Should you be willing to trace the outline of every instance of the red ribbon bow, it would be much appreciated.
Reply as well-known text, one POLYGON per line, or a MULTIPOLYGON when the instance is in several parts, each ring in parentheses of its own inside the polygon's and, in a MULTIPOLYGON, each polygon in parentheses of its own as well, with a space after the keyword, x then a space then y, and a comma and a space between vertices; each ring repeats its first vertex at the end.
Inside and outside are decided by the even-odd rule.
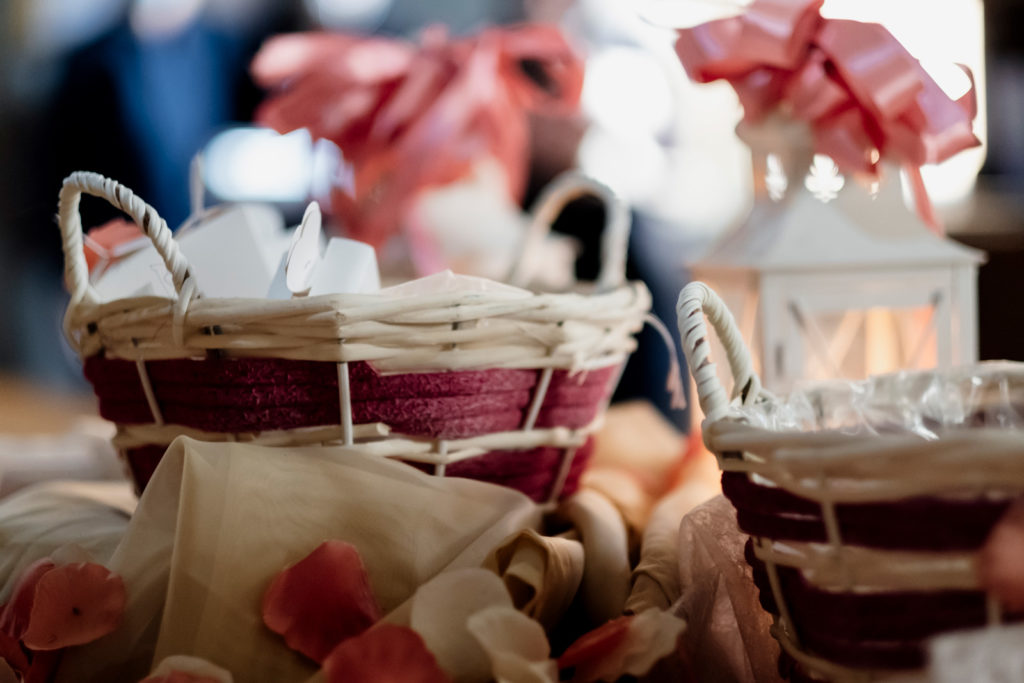
POLYGON ((816 152, 830 156, 844 172, 877 178, 879 160, 884 157, 901 163, 911 179, 919 216, 934 229, 939 225, 920 176, 920 165, 940 162, 965 149, 980 144, 971 126, 976 110, 973 85, 957 102, 948 97, 915 58, 880 24, 823 18, 819 12, 824 0, 755 0, 744 14, 681 30, 675 48, 689 76, 698 83, 725 79, 734 87, 744 108, 746 121, 757 121, 778 108, 811 126, 816 152))
POLYGON ((507 170, 510 196, 519 198, 525 188, 528 142, 528 112, 570 113, 579 102, 584 68, 555 26, 526 25, 508 29, 488 29, 473 37, 450 40, 441 26, 424 31, 419 46, 406 41, 323 33, 292 34, 271 39, 258 53, 251 68, 258 84, 277 91, 258 111, 257 120, 283 133, 306 126, 316 138, 327 138, 339 146, 354 169, 351 184, 332 191, 332 204, 353 237, 381 245, 398 228, 410 201, 424 188, 446 184, 465 176, 475 161, 488 154, 497 158, 507 170))

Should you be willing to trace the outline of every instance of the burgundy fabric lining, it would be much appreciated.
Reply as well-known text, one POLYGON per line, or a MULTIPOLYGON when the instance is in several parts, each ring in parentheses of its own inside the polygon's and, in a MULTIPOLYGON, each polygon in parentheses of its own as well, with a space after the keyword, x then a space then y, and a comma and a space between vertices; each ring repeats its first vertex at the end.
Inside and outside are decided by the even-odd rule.
MULTIPOLYGON (((976 549, 983 543, 989 532, 1008 507, 1010 501, 984 500, 953 500, 930 497, 919 497, 892 503, 850 504, 836 504, 836 510, 841 536, 845 543, 882 549, 951 551, 976 549)), ((827 538, 818 503, 794 495, 782 490, 757 484, 741 472, 727 472, 722 475, 723 491, 736 508, 739 526, 745 533, 774 539, 808 542, 824 542, 827 538)))
MULTIPOLYGON (((537 502, 546 502, 555 483, 562 464, 563 453, 561 449, 549 448, 539 448, 527 451, 496 451, 448 465, 444 476, 462 477, 496 484, 519 490, 537 502)), ((154 472, 165 451, 165 446, 150 445, 126 450, 126 458, 138 491, 143 490, 154 472)), ((592 438, 577 450, 570 467, 560 497, 569 496, 578 489, 581 476, 591 458, 593 450, 592 438)), ((408 463, 415 467, 429 473, 433 473, 433 466, 420 463, 408 463)))
MULTIPOLYGON (((806 650, 833 662, 855 668, 914 669, 924 665, 926 639, 938 633, 961 629, 982 627, 986 621, 985 595, 982 591, 960 590, 916 591, 896 591, 867 594, 824 590, 808 582, 796 568, 778 566, 777 570, 782 593, 795 624, 801 645, 806 650)), ((744 556, 752 569, 762 608, 775 615, 779 613, 765 565, 754 554, 752 541, 748 540, 744 556)), ((1021 615, 1009 615, 1006 621, 1018 621, 1021 615)), ((795 674, 792 680, 811 680, 795 674)))
MULTIPOLYGON (((146 370, 164 423, 223 433, 268 431, 340 424, 340 414, 336 363, 327 362, 209 357, 205 359, 178 359, 146 362, 146 370)), ((385 422, 398 434, 451 439, 519 429, 525 420, 539 377, 539 371, 498 369, 380 375, 366 362, 349 363, 353 424, 385 422)), ((534 426, 541 428, 559 426, 578 429, 593 422, 608 396, 616 367, 608 367, 571 376, 565 370, 555 370, 534 426)), ((561 464, 562 450, 541 448, 526 452, 492 453, 448 466, 447 475, 501 482, 544 500, 561 464)), ((84 371, 99 398, 100 416, 121 424, 150 424, 153 418, 134 362, 95 356, 85 360, 84 371)), ((165 447, 147 446, 130 450, 129 464, 139 489, 147 482, 165 447)), ((589 446, 577 453, 569 479, 575 482, 589 458, 589 446)), ((565 495, 576 485, 566 482, 565 495)))
MULTIPOLYGON (((449 397, 352 402, 353 424, 386 422, 396 431, 409 434, 451 438, 516 429, 522 418, 522 411, 531 398, 527 391, 504 396, 449 397)), ((340 412, 337 395, 332 400, 294 405, 257 403, 226 407, 160 402, 161 412, 165 422, 215 432, 237 432, 264 431, 340 424, 340 412)), ((136 402, 113 402, 100 400, 100 415, 121 424, 146 424, 153 421, 147 404, 136 402)))
MULTIPOLYGON (((147 361, 146 371, 153 385, 172 384, 203 388, 224 387, 235 390, 242 386, 287 387, 312 385, 337 389, 337 364, 328 362, 236 358, 226 359, 210 358, 199 360, 182 359, 147 361)), ((536 383, 537 371, 496 369, 473 371, 380 375, 366 362, 349 363, 350 387, 353 393, 367 397, 411 397, 429 395, 472 395, 491 390, 506 390, 529 389, 536 383)), ((135 362, 94 356, 84 362, 84 374, 100 395, 116 387, 126 385, 141 392, 137 367, 135 362)))
MULTIPOLYGON (((985 594, 980 591, 958 590, 930 591, 897 591, 871 594, 822 590, 807 581, 798 569, 779 566, 778 578, 802 648, 820 657, 853 668, 914 669, 924 665, 924 641, 939 632, 980 627, 986 620, 985 594)), ((923 551, 967 551, 979 548, 1011 502, 984 499, 955 500, 921 496, 897 502, 835 505, 840 535, 845 544, 888 550, 923 551)), ((776 488, 757 484, 742 472, 727 472, 722 475, 723 491, 737 510, 737 523, 744 533, 780 541, 827 542, 827 536, 819 503, 776 488)), ((752 542, 748 541, 745 552, 764 610, 779 614, 764 564, 754 556, 752 542)), ((785 656, 780 659, 780 670, 796 681, 813 681, 785 656)))

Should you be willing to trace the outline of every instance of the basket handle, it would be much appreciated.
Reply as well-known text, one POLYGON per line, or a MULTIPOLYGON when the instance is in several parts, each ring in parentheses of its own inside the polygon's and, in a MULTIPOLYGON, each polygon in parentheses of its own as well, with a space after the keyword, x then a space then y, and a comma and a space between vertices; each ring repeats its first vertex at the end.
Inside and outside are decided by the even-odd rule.
POLYGON ((742 339, 734 318, 719 296, 703 282, 692 282, 684 287, 680 294, 677 305, 678 324, 684 353, 690 372, 695 380, 699 402, 708 422, 714 422, 728 414, 730 400, 717 376, 714 363, 710 361, 710 345, 704 317, 707 317, 724 347, 734 382, 733 396, 741 396, 744 404, 751 404, 763 393, 760 379, 754 371, 750 354, 742 339))
POLYGON ((79 206, 82 193, 102 198, 131 217, 144 234, 149 237, 171 275, 175 292, 180 296, 187 282, 195 288, 195 282, 186 260, 179 248, 165 220, 159 216, 156 210, 123 185, 98 173, 78 171, 68 176, 64 181, 59 196, 59 226, 62 234, 65 263, 65 280, 67 288, 71 295, 71 307, 83 301, 96 301, 98 297, 90 282, 83 246, 83 233, 79 206))
POLYGON ((569 171, 559 175, 544 188, 531 210, 531 219, 517 259, 508 280, 510 284, 522 287, 528 283, 530 259, 540 248, 552 225, 565 206, 576 199, 589 195, 598 197, 605 205, 606 217, 601 246, 601 268, 596 284, 599 292, 620 287, 625 281, 626 260, 631 224, 629 208, 611 189, 595 180, 574 171, 569 171))

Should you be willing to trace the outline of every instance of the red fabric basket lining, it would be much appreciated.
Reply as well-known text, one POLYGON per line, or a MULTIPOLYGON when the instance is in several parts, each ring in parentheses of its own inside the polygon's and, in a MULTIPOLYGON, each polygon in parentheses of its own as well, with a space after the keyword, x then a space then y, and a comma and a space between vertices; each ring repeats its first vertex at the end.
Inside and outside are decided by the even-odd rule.
MULTIPOLYGON (((235 359, 209 358, 148 361, 145 368, 165 423, 222 433, 251 432, 335 425, 341 423, 336 363, 277 359, 235 359)), ((451 439, 520 429, 539 377, 539 371, 502 369, 381 375, 366 362, 349 363, 353 424, 384 422, 400 434, 451 439)), ((501 483, 523 491, 536 500, 546 499, 562 464, 562 449, 540 448, 525 452, 495 452, 447 466, 446 474, 501 483)), ((616 368, 612 366, 572 376, 564 370, 554 371, 535 426, 579 428, 593 422, 608 396, 616 368)), ((100 415, 120 424, 150 424, 153 418, 134 362, 94 356, 85 360, 84 371, 99 399, 100 415)), ((163 445, 134 448, 127 453, 131 471, 140 490, 144 487, 164 450, 163 445)), ((572 493, 591 451, 589 444, 576 453, 563 495, 572 493)))
MULTIPOLYGON (((462 477, 500 485, 519 490, 536 502, 547 501, 562 464, 563 450, 553 448, 538 448, 526 451, 496 451, 448 465, 444 476, 462 477)), ((140 491, 146 486, 165 451, 165 446, 150 445, 126 450, 126 458, 134 481, 140 491)), ((560 497, 569 496, 578 489, 582 474, 589 463, 593 450, 592 439, 588 439, 577 451, 571 464, 560 497)), ((420 463, 408 463, 424 472, 433 472, 432 466, 420 463)))
MULTIPOLYGON (((963 590, 882 592, 870 594, 824 590, 808 582, 797 568, 778 566, 779 581, 802 648, 828 660, 854 668, 917 669, 925 664, 924 640, 939 632, 983 626, 986 621, 986 598, 982 591, 963 590)), ((1010 503, 991 500, 951 500, 921 496, 896 503, 836 504, 836 511, 843 543, 879 549, 940 552, 974 550, 981 546, 1010 503)), ((722 477, 723 491, 737 510, 737 522, 744 533, 781 541, 828 542, 819 504, 780 489, 754 483, 744 472, 724 472, 722 477)), ((774 615, 779 613, 764 564, 755 556, 751 539, 744 550, 764 609, 774 615)), ((811 681, 790 658, 782 655, 779 669, 794 681, 811 681)))
MULTIPOLYGON (((994 525, 1003 515, 1010 502, 1006 500, 954 500, 929 497, 919 497, 891 503, 854 504, 840 503, 835 506, 843 543, 881 549, 950 551, 975 549, 981 546, 994 525)), ((737 510, 739 526, 745 533, 774 539, 807 542, 825 542, 827 537, 819 503, 779 489, 757 484, 742 472, 725 472, 722 477, 723 491, 737 510)))

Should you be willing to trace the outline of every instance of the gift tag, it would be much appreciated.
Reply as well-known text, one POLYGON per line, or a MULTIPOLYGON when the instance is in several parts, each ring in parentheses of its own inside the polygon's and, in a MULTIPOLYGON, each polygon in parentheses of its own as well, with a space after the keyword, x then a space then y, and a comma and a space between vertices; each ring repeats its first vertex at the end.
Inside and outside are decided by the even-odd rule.
POLYGON ((272 299, 342 293, 363 293, 377 291, 381 286, 375 251, 370 245, 350 239, 332 238, 321 255, 322 217, 318 203, 314 201, 308 205, 300 225, 295 229, 288 252, 282 259, 267 296, 272 299))
POLYGON ((1024 627, 1019 625, 995 626, 974 630, 949 633, 933 638, 929 643, 929 683, 960 683, 966 681, 977 683, 1004 683, 1024 680, 1024 627))
POLYGON ((300 224, 295 230, 285 262, 285 284, 293 296, 304 296, 308 294, 312 285, 314 271, 321 258, 320 249, 322 218, 319 204, 315 200, 307 206, 300 224))
POLYGON ((375 292, 380 289, 380 277, 374 248, 362 242, 344 238, 332 238, 328 244, 322 259, 316 266, 309 295, 344 293, 362 293, 375 292))
MULTIPOLYGON (((208 210, 203 217, 190 228, 175 237, 203 295, 213 297, 233 297, 260 298, 264 296, 272 280, 282 249, 277 236, 283 234, 283 220, 279 212, 269 205, 246 204, 208 210)), ((151 291, 161 296, 174 297, 174 291, 170 275, 157 251, 150 245, 112 265, 94 285, 98 293, 105 301, 136 296, 151 291)))

